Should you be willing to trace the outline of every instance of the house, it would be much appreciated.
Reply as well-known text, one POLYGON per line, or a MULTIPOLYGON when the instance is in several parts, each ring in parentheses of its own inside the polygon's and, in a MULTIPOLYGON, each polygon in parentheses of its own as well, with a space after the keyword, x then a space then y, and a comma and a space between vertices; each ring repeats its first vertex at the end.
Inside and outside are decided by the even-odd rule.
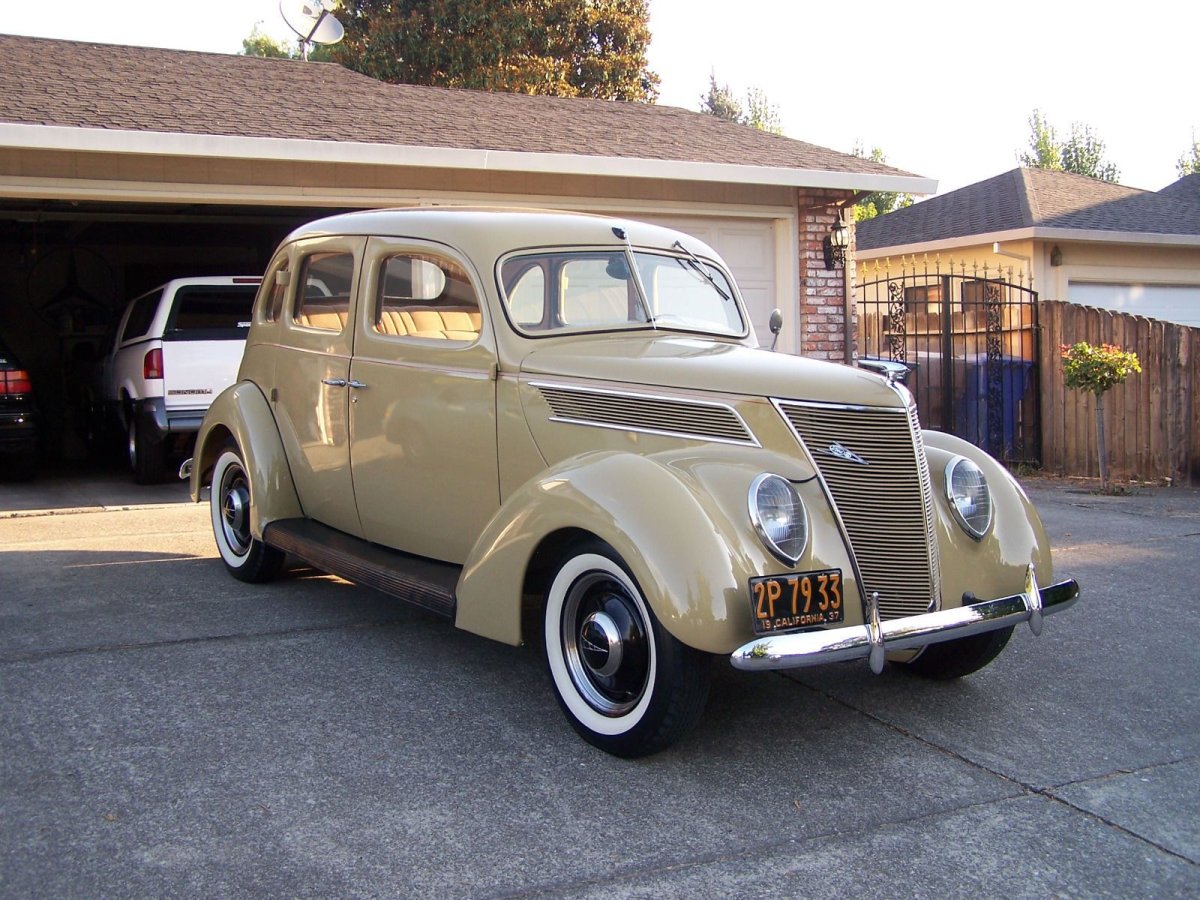
POLYGON ((732 265, 762 336, 772 307, 783 307, 786 322, 779 349, 847 360, 848 282, 843 267, 827 268, 822 248, 832 226, 863 190, 932 192, 935 182, 878 163, 684 110, 654 105, 477 92, 383 83, 333 64, 98 44, 0 35, 0 324, 44 385, 43 396, 63 413, 73 359, 86 358, 116 309, 130 296, 177 275, 260 273, 277 241, 298 224, 340 210, 428 204, 517 205, 572 209, 642 219, 677 227, 711 243, 732 265))
POLYGON ((1064 475, 1097 475, 1094 396, 1065 388, 1059 346, 1082 340, 1128 345, 1139 353, 1143 372, 1109 394, 1104 412, 1110 470, 1118 477, 1200 484, 1200 421, 1194 412, 1200 391, 1200 190, 1200 173, 1188 176, 1159 191, 1146 191, 1063 172, 1017 169, 861 224, 858 229, 856 310, 859 342, 867 353, 902 359, 913 368, 911 383, 925 424, 958 434, 1011 461, 1038 462, 1064 475))
POLYGON ((858 282, 870 282, 882 266, 900 268, 902 259, 938 260, 944 269, 999 272, 1036 289, 1042 300, 1061 300, 1200 327, 1200 175, 1190 175, 1155 193, 1060 171, 1020 168, 860 224, 857 230, 858 282))

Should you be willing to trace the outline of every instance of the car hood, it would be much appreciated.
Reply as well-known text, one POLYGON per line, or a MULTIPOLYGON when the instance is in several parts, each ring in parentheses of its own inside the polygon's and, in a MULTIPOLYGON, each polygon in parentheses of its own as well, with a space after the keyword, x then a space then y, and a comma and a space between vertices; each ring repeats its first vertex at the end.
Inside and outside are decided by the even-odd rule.
POLYGON ((521 374, 536 377, 558 377, 775 398, 887 407, 903 406, 902 398, 879 376, 858 368, 702 338, 639 335, 601 337, 555 344, 533 351, 522 361, 521 374))

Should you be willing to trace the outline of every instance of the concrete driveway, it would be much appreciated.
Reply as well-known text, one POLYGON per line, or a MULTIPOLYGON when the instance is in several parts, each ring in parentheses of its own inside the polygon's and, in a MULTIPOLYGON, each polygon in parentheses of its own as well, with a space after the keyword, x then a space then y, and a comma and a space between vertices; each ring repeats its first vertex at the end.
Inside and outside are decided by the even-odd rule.
POLYGON ((131 495, 113 480, 110 493, 60 482, 0 487, 0 889, 10 897, 693 896, 1200 896, 1200 494, 1177 489, 1101 498, 1067 482, 1030 482, 1055 543, 1057 570, 1080 578, 1085 595, 1075 610, 1050 618, 1040 639, 1022 627, 997 663, 961 683, 931 684, 890 668, 877 678, 862 664, 842 664, 790 675, 747 675, 718 663, 708 711, 693 735, 668 752, 634 763, 608 757, 578 740, 556 707, 537 649, 494 645, 362 588, 306 570, 259 588, 233 581, 215 557, 206 507, 191 506, 177 483, 131 495))

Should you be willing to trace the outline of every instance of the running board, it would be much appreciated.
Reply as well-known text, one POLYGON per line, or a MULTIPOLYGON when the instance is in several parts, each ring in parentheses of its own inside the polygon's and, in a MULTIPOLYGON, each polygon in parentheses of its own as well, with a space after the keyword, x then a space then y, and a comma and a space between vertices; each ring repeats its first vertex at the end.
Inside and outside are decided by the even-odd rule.
POLYGON ((295 518, 274 521, 267 525, 263 534, 264 543, 297 557, 315 568, 336 575, 354 583, 372 588, 453 620, 456 606, 454 591, 462 570, 459 566, 410 555, 357 538, 308 519, 295 518))

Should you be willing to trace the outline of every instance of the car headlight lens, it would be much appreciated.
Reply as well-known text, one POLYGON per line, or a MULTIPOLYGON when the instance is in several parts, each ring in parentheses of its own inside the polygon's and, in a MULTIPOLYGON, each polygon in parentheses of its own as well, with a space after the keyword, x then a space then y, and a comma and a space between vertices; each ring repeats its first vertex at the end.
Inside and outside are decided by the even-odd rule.
POLYGON ((808 527, 806 515, 802 501, 792 484, 780 476, 771 474, 764 474, 757 477, 751 486, 749 494, 749 508, 751 519, 757 532, 767 548, 782 561, 790 565, 795 564, 804 552, 807 542, 808 527))
POLYGON ((950 461, 946 468, 946 494, 955 517, 962 528, 975 540, 981 540, 991 525, 993 510, 990 492, 983 472, 975 463, 965 457, 957 456, 950 461))

